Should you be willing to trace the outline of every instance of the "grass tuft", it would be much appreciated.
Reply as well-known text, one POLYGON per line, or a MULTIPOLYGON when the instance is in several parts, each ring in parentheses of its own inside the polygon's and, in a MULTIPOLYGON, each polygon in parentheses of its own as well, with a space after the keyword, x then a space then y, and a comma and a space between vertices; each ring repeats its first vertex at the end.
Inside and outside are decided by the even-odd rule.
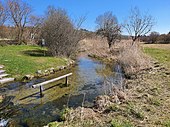
POLYGON ((117 120, 112 120, 111 123, 111 127, 132 127, 131 123, 127 122, 128 121, 121 122, 117 120))

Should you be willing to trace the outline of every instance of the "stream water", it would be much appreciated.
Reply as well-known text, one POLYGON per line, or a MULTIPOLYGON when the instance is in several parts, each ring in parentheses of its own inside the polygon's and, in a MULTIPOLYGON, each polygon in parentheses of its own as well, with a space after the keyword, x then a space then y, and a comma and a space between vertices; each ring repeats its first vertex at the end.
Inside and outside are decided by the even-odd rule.
POLYGON ((122 74, 120 66, 113 64, 102 64, 104 63, 88 58, 82 57, 77 60, 77 66, 71 69, 65 70, 61 72, 55 74, 51 76, 46 79, 35 79, 31 81, 26 83, 18 82, 12 83, 0 88, 0 93, 7 96, 7 98, 13 98, 10 101, 12 106, 15 110, 9 115, 4 115, 0 114, 0 126, 3 125, 10 124, 14 125, 18 127, 36 127, 45 125, 52 121, 59 120, 59 116, 61 111, 65 106, 70 107, 77 107, 82 105, 82 102, 85 107, 89 107, 93 106, 93 101, 98 95, 109 94, 111 93, 112 85, 116 85, 122 89, 122 74), (74 73, 69 78, 69 87, 65 87, 63 84, 65 80, 61 80, 57 82, 45 85, 43 89, 44 98, 40 98, 39 89, 35 89, 31 88, 32 85, 52 78, 60 76, 70 72, 74 73))

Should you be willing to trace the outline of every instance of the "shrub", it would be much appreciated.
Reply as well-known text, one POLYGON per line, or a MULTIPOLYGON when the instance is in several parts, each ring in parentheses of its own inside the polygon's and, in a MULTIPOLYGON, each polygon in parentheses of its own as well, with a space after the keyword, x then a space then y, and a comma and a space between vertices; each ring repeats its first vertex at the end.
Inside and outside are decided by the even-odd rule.
POLYGON ((53 56, 65 56, 69 57, 74 54, 77 50, 77 47, 78 43, 81 39, 81 33, 75 26, 67 14, 68 13, 64 10, 60 9, 56 9, 52 7, 49 7, 44 24, 43 25, 42 31, 42 35, 46 42, 46 45, 53 56))

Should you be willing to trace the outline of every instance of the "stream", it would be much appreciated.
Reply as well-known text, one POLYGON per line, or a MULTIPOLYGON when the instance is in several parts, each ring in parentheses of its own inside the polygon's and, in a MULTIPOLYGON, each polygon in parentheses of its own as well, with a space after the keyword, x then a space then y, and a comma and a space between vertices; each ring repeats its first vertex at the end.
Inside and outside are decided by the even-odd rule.
POLYGON ((12 108, 12 114, 2 113, 0 109, 0 126, 12 125, 19 127, 39 127, 46 125, 50 122, 60 120, 60 114, 61 110, 65 107, 71 107, 75 108, 82 105, 86 107, 92 107, 94 100, 98 95, 111 94, 111 90, 114 85, 120 88, 124 87, 123 86, 123 77, 121 69, 119 65, 113 63, 111 64, 105 64, 99 61, 97 61, 87 57, 80 57, 77 61, 77 66, 70 69, 67 69, 61 72, 58 72, 46 78, 34 79, 26 83, 20 82, 11 83, 6 85, 0 89, 0 94, 7 96, 8 100, 6 101, 11 103, 8 110, 12 108), (43 91, 44 96, 40 99, 39 89, 37 88, 35 89, 30 86, 62 75, 71 72, 74 74, 69 77, 69 87, 64 86, 65 79, 56 82, 48 84, 44 86, 43 91))

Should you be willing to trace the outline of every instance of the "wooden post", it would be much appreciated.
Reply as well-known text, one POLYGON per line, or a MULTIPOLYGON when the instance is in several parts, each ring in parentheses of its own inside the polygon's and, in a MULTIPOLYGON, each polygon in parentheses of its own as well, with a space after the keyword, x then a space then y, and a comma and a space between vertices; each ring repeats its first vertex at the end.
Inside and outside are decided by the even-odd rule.
POLYGON ((68 79, 66 75, 65 85, 68 86, 68 79))
POLYGON ((40 86, 40 96, 42 99, 43 95, 42 93, 43 89, 42 91, 42 86, 40 86))

